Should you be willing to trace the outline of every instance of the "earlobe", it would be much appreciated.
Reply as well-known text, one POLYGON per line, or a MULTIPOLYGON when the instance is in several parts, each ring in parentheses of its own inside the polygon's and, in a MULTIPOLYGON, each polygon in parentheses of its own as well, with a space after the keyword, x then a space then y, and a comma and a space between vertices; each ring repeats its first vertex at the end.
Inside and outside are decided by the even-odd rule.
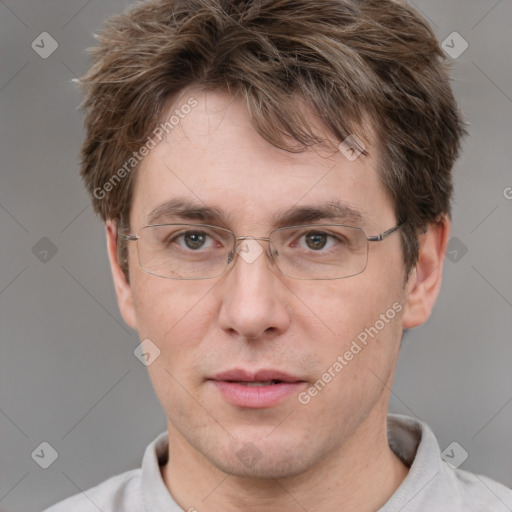
POLYGON ((133 295, 132 289, 123 270, 120 265, 118 259, 117 224, 112 220, 108 220, 106 223, 107 248, 118 305, 124 320, 129 326, 136 330, 137 326, 133 295))
POLYGON ((416 327, 426 322, 430 316, 441 287, 443 266, 450 230, 450 220, 444 216, 440 221, 429 225, 427 231, 418 238, 420 244, 418 261, 409 278, 407 285, 407 293, 402 323, 404 329, 416 327))

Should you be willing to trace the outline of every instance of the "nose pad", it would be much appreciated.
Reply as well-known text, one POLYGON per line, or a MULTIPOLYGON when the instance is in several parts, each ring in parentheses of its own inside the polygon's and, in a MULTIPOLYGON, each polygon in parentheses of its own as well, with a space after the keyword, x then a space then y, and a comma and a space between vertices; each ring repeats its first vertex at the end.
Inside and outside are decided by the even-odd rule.
POLYGON ((259 258, 264 251, 262 247, 258 241, 254 239, 245 239, 238 245, 237 250, 237 254, 247 263, 251 264, 259 258))
MULTIPOLYGON (((250 238, 249 237, 241 239, 241 243, 238 243, 235 249, 230 251, 227 256, 226 264, 229 265, 234 261, 236 256, 240 256, 246 263, 250 264, 257 260, 265 251, 261 244, 257 241, 260 240, 268 242, 268 239, 250 238)), ((279 254, 271 247, 269 247, 268 254, 269 258, 273 263, 273 256, 279 254)))

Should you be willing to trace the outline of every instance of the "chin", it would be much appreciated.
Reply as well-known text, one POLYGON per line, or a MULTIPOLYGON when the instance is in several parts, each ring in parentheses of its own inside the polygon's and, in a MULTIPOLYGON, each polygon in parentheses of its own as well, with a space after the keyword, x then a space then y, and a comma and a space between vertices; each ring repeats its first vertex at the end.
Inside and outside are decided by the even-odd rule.
POLYGON ((244 436, 244 441, 233 439, 223 451, 219 445, 215 451, 208 452, 207 456, 211 463, 223 472, 240 478, 263 479, 281 479, 298 475, 305 472, 324 457, 321 449, 312 445, 311 440, 294 440, 292 436, 285 438, 251 440, 249 436, 244 436))

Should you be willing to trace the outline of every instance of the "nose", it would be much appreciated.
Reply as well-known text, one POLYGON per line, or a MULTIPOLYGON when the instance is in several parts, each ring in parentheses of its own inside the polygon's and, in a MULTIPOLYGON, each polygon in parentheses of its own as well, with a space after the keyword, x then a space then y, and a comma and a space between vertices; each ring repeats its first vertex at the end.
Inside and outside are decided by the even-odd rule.
POLYGON ((268 244, 251 239, 242 241, 238 246, 235 265, 216 288, 221 304, 219 315, 219 321, 220 327, 231 335, 243 339, 255 340, 273 338, 286 331, 290 324, 291 320, 287 297, 287 289, 276 272, 267 254, 268 244))

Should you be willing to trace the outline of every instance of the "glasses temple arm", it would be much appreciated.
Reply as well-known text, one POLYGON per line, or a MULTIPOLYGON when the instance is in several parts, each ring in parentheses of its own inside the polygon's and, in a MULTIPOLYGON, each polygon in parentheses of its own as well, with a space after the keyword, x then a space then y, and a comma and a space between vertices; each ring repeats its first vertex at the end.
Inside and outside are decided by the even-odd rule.
POLYGON ((369 242, 379 242, 383 240, 402 227, 405 223, 405 221, 398 225, 378 235, 370 236, 366 237, 369 242))

